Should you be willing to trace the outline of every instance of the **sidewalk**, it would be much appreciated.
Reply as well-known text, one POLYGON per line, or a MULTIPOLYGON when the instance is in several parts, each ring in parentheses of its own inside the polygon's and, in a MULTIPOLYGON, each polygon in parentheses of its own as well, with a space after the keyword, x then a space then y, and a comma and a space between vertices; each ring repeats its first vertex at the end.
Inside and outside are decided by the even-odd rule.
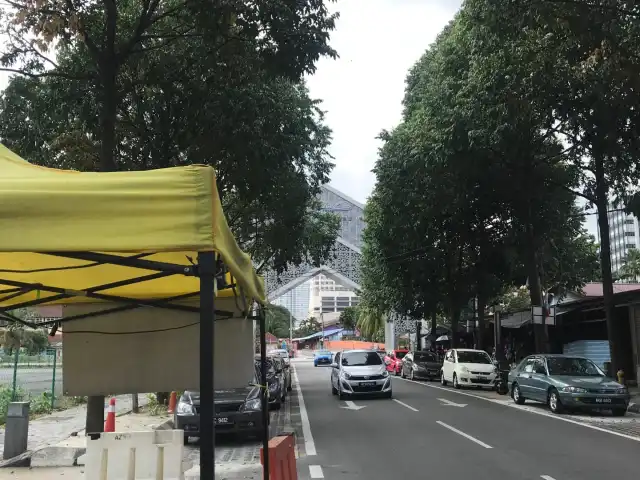
POLYGON ((631 396, 631 400, 628 408, 628 412, 640 413, 640 389, 637 387, 631 387, 629 389, 631 396))
MULTIPOLYGON (((81 405, 69 409, 55 412, 50 415, 37 418, 29 422, 28 451, 31 452, 50 445, 54 445, 82 431, 85 426, 87 405, 81 405)), ((116 415, 122 415, 131 411, 132 406, 131 395, 122 395, 116 397, 116 415)), ((148 400, 146 394, 139 394, 139 404, 141 407, 147 404, 148 400)), ((4 451, 4 429, 0 429, 0 451, 4 451)), ((0 467, 9 465, 18 460, 11 459, 4 461, 0 461, 0 467)))

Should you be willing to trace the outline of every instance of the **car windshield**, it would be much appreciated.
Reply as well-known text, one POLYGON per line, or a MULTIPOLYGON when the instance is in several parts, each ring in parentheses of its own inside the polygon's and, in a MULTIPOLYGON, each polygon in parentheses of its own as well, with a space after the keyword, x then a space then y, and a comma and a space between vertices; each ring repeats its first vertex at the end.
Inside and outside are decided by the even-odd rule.
POLYGON ((488 364, 492 363, 491 359, 486 352, 474 351, 457 351, 458 363, 488 364))
MULTIPOLYGON (((266 371, 267 375, 274 375, 275 373, 275 369, 274 362, 270 359, 266 358, 266 365, 267 369, 266 371)), ((257 369, 259 370, 260 368, 260 361, 258 358, 255 363, 257 369)))
POLYGON ((378 354, 374 352, 352 352, 343 354, 341 362, 343 366, 367 366, 380 365, 383 363, 382 360, 378 354))
POLYGON ((277 355, 281 357, 288 357, 288 352, 284 350, 277 350, 270 353, 277 355))
POLYGON ((401 359, 409 352, 403 351, 396 351, 395 354, 396 358, 401 359))
POLYGON ((602 372, 590 359, 575 357, 551 357, 547 359, 549 374, 553 375, 591 376, 603 376, 602 372))
POLYGON ((318 351, 317 354, 319 356, 326 356, 331 355, 331 352, 327 351, 318 351))
POLYGON ((435 356, 433 353, 427 352, 416 352, 414 355, 414 361, 417 362, 435 362, 436 360, 435 356))

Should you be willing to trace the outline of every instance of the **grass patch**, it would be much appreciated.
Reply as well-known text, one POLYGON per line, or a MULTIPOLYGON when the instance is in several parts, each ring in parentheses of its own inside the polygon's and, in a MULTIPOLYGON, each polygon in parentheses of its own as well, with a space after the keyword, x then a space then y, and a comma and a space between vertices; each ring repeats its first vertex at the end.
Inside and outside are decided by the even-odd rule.
MULTIPOLYGON (((47 392, 37 395, 32 395, 18 387, 15 393, 15 401, 28 401, 30 404, 30 417, 31 419, 52 413, 54 411, 66 410, 66 409, 81 405, 86 403, 87 397, 69 397, 63 396, 55 398, 54 409, 51 408, 51 394, 47 392)), ((9 404, 14 401, 13 390, 11 386, 7 385, 0 385, 0 425, 4 425, 6 421, 6 416, 9 404)))

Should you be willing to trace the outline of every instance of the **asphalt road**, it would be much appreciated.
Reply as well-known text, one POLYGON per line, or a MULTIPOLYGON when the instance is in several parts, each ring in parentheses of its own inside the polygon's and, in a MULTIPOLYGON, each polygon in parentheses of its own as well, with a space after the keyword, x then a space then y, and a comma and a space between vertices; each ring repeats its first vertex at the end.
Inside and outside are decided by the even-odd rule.
MULTIPOLYGON (((17 383, 24 391, 29 392, 33 395, 38 395, 42 393, 51 391, 53 375, 53 368, 34 368, 20 367, 17 372, 17 383)), ((0 368, 0 385, 12 385, 13 377, 13 368, 0 368)), ((56 394, 59 395, 62 393, 62 368, 56 370, 56 394)))
MULTIPOLYGON (((324 367, 314 368, 311 362, 296 362, 295 366, 304 402, 301 411, 306 451, 298 460, 298 470, 303 478, 390 480, 421 478, 445 478, 449 480, 486 479, 602 480, 606 478, 637 478, 639 468, 640 436, 605 431, 594 425, 584 426, 578 417, 556 417, 541 407, 518 408, 507 401, 492 401, 476 397, 473 390, 458 392, 432 384, 393 379, 394 399, 352 399, 356 409, 347 409, 347 403, 331 395, 329 377, 331 369, 324 367)), ((622 421, 638 422, 633 416, 622 421)))

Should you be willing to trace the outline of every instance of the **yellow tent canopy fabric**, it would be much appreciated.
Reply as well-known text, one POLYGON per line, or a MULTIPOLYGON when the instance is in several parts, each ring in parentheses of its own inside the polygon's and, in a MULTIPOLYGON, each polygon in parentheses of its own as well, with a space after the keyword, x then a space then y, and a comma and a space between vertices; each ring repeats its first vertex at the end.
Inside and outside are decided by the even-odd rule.
MULTIPOLYGON (((83 172, 56 170, 29 164, 0 143, 0 290, 11 288, 1 279, 78 290, 153 273, 137 268, 108 264, 95 265, 91 262, 47 255, 46 252, 98 252, 128 256, 138 253, 154 253, 144 258, 187 266, 197 259, 197 252, 214 251, 219 254, 245 295, 265 304, 264 282, 256 274, 249 256, 240 249, 228 226, 218 194, 214 170, 208 166, 197 165, 146 171, 124 172, 83 172)), ((191 277, 175 275, 101 292, 125 297, 152 299, 164 298, 198 291, 199 279, 191 277)), ((5 306, 53 294, 42 292, 33 292, 0 303, 5 306)), ((62 302, 87 301, 79 296, 62 302)))

